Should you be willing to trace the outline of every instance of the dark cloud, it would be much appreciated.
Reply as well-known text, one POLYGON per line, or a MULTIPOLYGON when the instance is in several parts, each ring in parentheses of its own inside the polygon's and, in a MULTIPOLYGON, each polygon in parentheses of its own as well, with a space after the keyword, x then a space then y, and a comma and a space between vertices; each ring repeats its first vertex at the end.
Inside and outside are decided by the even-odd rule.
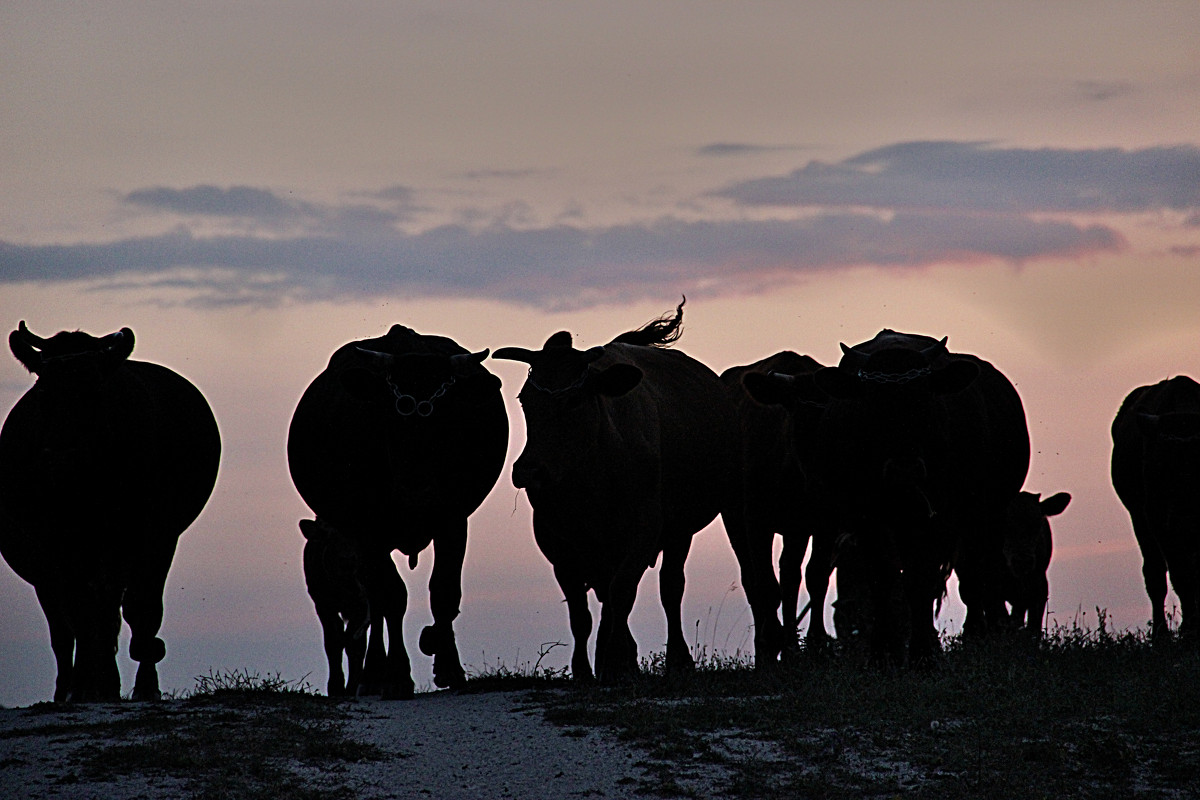
POLYGON ((269 190, 245 186, 234 186, 227 189, 212 185, 200 185, 182 189, 159 187, 146 188, 132 191, 123 198, 124 202, 145 208, 187 215, 265 219, 283 219, 294 218, 308 214, 301 205, 288 202, 269 190))
POLYGON ((1075 83, 1075 89, 1087 99, 1092 101, 1101 102, 1136 93, 1137 88, 1134 84, 1124 81, 1082 80, 1075 83))
POLYGON ((713 193, 747 206, 848 207, 1026 214, 1051 212, 1088 213, 1200 208, 1200 148, 1193 146, 1159 147, 1131 151, 1116 148, 1089 150, 1041 149, 1002 149, 983 143, 931 141, 903 143, 873 150, 836 163, 813 161, 785 176, 761 178, 737 183, 713 193))
POLYGON ((726 142, 717 142, 702 146, 697 151, 697 155, 704 157, 723 157, 749 155, 754 155, 769 152, 776 152, 784 150, 794 150, 799 148, 790 147, 761 145, 748 143, 726 142))
POLYGON ((285 298, 303 300, 406 294, 497 297, 518 303, 552 307, 626 297, 664 287, 676 290, 702 285, 734 288, 818 270, 850 265, 917 266, 947 261, 968 262, 996 259, 1019 261, 1056 256, 1069 257, 1121 248, 1124 240, 1111 228, 990 215, 966 222, 941 215, 898 214, 888 220, 873 214, 837 213, 797 220, 661 221, 593 229, 563 225, 522 230, 499 224, 480 229, 451 224, 415 234, 315 236, 289 238, 244 236, 198 237, 182 232, 102 244, 31 246, 0 243, 0 274, 8 281, 87 279, 185 291, 191 302, 272 304, 285 298))

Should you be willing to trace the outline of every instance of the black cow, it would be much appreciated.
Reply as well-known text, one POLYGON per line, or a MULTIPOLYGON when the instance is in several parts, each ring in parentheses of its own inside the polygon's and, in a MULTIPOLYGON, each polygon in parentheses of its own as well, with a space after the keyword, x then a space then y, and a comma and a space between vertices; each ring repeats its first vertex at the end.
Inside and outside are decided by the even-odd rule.
POLYGON ((120 697, 120 678, 115 658, 122 613, 131 630, 130 657, 139 663, 132 695, 138 699, 157 699, 160 694, 156 664, 165 656, 165 645, 157 635, 162 623, 164 586, 179 537, 200 513, 214 488, 220 456, 220 437, 214 417, 204 397, 188 380, 160 365, 130 359, 135 335, 128 327, 100 339, 81 332, 61 332, 47 340, 33 335, 22 322, 8 337, 12 353, 38 380, 11 411, 0 433, 0 518, 0 552, 16 573, 34 586, 47 620, 58 670, 54 700, 105 701, 120 697))
MULTIPOLYGON (((722 513, 725 524, 733 529, 744 528, 750 548, 749 558, 770 561, 774 534, 779 533, 783 540, 778 581, 782 589, 782 623, 786 638, 784 655, 795 642, 799 621, 797 614, 803 559, 811 536, 814 550, 804 575, 810 597, 808 608, 812 613, 807 636, 810 647, 824 643, 828 636, 824 626, 824 604, 832 567, 833 531, 823 524, 823 507, 813 485, 806 478, 805 460, 810 458, 816 433, 825 405, 811 402, 791 402, 797 395, 779 386, 810 378, 822 365, 810 357, 783 351, 749 365, 730 367, 720 377, 733 392, 740 419, 745 504, 743 509, 729 509, 722 513)), ((773 570, 764 577, 774 582, 773 570)))
MULTIPOLYGON (((662 348, 679 337, 683 303, 672 318, 665 318, 585 351, 575 349, 569 332, 555 333, 539 351, 506 346, 494 357, 530 363, 529 376, 519 394, 527 426, 527 445, 513 467, 513 484, 528 491, 536 543, 550 563, 567 602, 574 645, 571 666, 577 680, 593 677, 586 646, 593 626, 586 595, 592 589, 603 606, 596 647, 596 675, 605 682, 637 673, 637 649, 627 623, 641 576, 662 555, 660 578, 661 601, 668 621, 667 670, 677 673, 693 667, 681 625, 684 565, 693 536, 739 495, 737 418, 731 395, 712 370, 681 352, 662 348)), ((778 652, 777 591, 769 615, 776 625, 756 630, 756 649, 763 634, 777 640, 763 647, 778 652)))
POLYGON ((1049 591, 1047 572, 1052 556, 1052 535, 1049 518, 1063 513, 1072 499, 1069 493, 1059 492, 1043 500, 1040 494, 1023 491, 1011 500, 1007 509, 1003 543, 1003 553, 1005 565, 1004 586, 1004 599, 1011 606, 1010 617, 1014 625, 1037 635, 1041 635, 1049 591))
POLYGON ((1113 447, 1111 469, 1113 487, 1129 513, 1143 559, 1143 577, 1152 608, 1152 636, 1160 638, 1168 632, 1165 608, 1168 574, 1181 603, 1180 633, 1191 638, 1200 618, 1200 436, 1200 385, 1188 376, 1179 376, 1150 385, 1137 388, 1126 397, 1112 425, 1113 447))
POLYGON ((967 628, 981 631, 1007 620, 1000 579, 1003 516, 1008 503, 1022 486, 1030 463, 1028 434, 1020 398, 1008 380, 989 363, 971 355, 949 353, 944 340, 884 330, 867 342, 844 349, 840 365, 815 372, 812 391, 806 381, 793 382, 799 398, 827 403, 814 448, 812 477, 837 516, 839 601, 866 602, 873 654, 883 660, 927 659, 939 646, 932 611, 943 595, 952 565, 960 570, 960 591, 968 607, 967 628))
POLYGON ((449 338, 420 334, 396 324, 385 336, 348 343, 337 350, 300 399, 289 430, 288 453, 291 477, 302 498, 323 521, 356 538, 363 550, 366 581, 374 612, 387 619, 390 643, 382 689, 386 697, 412 697, 414 686, 401 634, 401 622, 407 603, 407 590, 386 555, 398 548, 414 566, 419 553, 432 543, 435 559, 429 586, 433 625, 424 628, 419 643, 423 653, 434 656, 434 682, 441 687, 455 687, 465 681, 452 628, 461 603, 461 573, 467 538, 467 520, 495 485, 506 456, 508 425, 498 380, 481 365, 488 351, 471 354, 449 338))
MULTIPOLYGON (((303 566, 307 588, 322 627, 329 672, 327 691, 330 696, 379 693, 381 673, 385 668, 386 654, 383 636, 384 617, 379 610, 384 605, 380 600, 372 603, 368 587, 368 573, 383 574, 392 585, 400 579, 390 555, 381 549, 370 551, 374 558, 386 563, 366 564, 368 555, 357 538, 342 532, 318 517, 318 520, 301 519, 299 526, 306 540, 303 553, 303 566), (343 672, 343 652, 348 670, 343 672)), ((394 620, 394 635, 398 637, 402 620, 394 620)))

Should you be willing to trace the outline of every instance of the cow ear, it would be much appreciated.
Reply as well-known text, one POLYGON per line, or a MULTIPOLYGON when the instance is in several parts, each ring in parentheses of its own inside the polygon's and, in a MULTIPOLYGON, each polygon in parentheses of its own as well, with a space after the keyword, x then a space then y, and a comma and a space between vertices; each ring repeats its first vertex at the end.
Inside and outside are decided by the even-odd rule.
POLYGON ((1041 501, 1039 507, 1043 515, 1049 517, 1061 514, 1066 508, 1072 499, 1070 494, 1065 492, 1061 492, 1055 494, 1048 498, 1041 501))
POLYGON ((742 384, 746 392, 757 402, 764 405, 787 405, 795 395, 795 380, 794 376, 774 372, 768 373, 751 372, 744 375, 742 379, 742 384))
POLYGON ((836 367, 825 367, 813 373, 815 387, 833 399, 850 400, 859 398, 862 394, 862 382, 852 375, 836 367))
POLYGON ((376 397, 387 389, 383 379, 369 370, 359 367, 350 367, 339 373, 338 377, 342 386, 355 400, 368 401, 376 397))
POLYGON ((601 395, 615 397, 626 394, 638 385, 642 379, 644 373, 635 366, 628 364, 615 364, 605 369, 592 372, 588 381, 588 385, 601 395))
POLYGON ((961 391, 973 382, 979 375, 979 366, 973 362, 964 360, 955 360, 934 371, 930 377, 930 388, 936 394, 953 394, 961 391))

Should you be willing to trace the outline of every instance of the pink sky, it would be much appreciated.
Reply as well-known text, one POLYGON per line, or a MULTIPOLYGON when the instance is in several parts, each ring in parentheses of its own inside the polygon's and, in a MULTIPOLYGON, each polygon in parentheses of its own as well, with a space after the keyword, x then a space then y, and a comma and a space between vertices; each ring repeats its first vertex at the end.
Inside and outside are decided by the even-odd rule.
MULTIPOLYGON (((290 4, 286 17, 271 5, 117 3, 95 8, 15 2, 0 8, 0 165, 0 321, 10 329, 24 318, 35 332, 136 330, 136 358, 164 363, 191 378, 208 396, 224 435, 223 469, 209 507, 182 540, 166 591, 164 687, 183 690, 208 669, 249 668, 325 684, 319 627, 303 586, 297 520, 308 513, 286 474, 285 431, 297 398, 340 343, 382 333, 392 322, 453 337, 466 347, 537 346, 553 331, 570 329, 582 345, 598 344, 689 299, 681 348, 719 371, 788 347, 833 364, 840 341, 861 342, 883 327, 950 337, 951 348, 988 358, 1015 382, 1024 400, 1035 451, 1027 489, 1076 497, 1056 524, 1050 612, 1061 623, 1105 607, 1118 627, 1142 626, 1150 615, 1129 523, 1107 481, 1108 425, 1128 390, 1200 366, 1196 316, 1200 254, 1200 14, 1193 3, 1030 4, 882 3, 728 5, 723 3, 442 5, 290 4)), ((560 593, 531 538, 528 503, 506 472, 472 523, 458 640, 467 667, 536 660, 541 643, 570 640, 560 593)), ((748 647, 750 619, 720 524, 698 536, 689 565, 684 622, 709 649, 748 647)), ((33 590, 1 566, 0 704, 23 704, 51 697, 55 667, 33 590)), ((647 575, 634 616, 641 652, 660 649, 666 636, 653 575, 647 575)), ((492 361, 510 404, 513 458, 524 442, 514 398, 524 374, 520 365, 492 361)), ((411 635, 427 622, 428 556, 408 579, 411 635)), ((13 358, 0 358, 0 414, 32 384, 13 358)), ((418 685, 428 681, 428 661, 412 648, 418 685)), ((961 610, 951 601, 943 624, 956 631, 961 610)), ((564 665, 567 648, 555 649, 545 663, 564 665)))

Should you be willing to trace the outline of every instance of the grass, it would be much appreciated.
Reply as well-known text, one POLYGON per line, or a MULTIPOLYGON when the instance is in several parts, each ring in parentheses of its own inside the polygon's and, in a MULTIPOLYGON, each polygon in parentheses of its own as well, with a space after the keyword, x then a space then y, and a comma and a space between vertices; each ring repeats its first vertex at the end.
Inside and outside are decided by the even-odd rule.
MULTIPOLYGON (((574 684, 564 670, 543 668, 543 659, 558 643, 543 645, 536 660, 510 669, 501 663, 472 675, 463 692, 519 691, 569 738, 582 738, 598 728, 643 752, 638 790, 651 797, 793 798, 1182 798, 1200 796, 1200 646, 1175 640, 1151 643, 1142 632, 1112 632, 1102 611, 1097 629, 1056 626, 1040 644, 1022 639, 974 643, 947 637, 941 659, 928 669, 884 672, 835 651, 803 651, 787 665, 756 671, 749 657, 697 651, 697 670, 685 678, 666 676, 663 653, 646 658, 639 679, 619 687, 574 684)), ((81 742, 56 780, 65 792, 132 775, 151 781, 146 795, 221 798, 332 800, 356 796, 342 772, 351 763, 402 757, 352 740, 346 727, 351 703, 318 696, 306 682, 234 671, 197 677, 195 690, 164 704, 118 704, 109 719, 95 723, 65 720, 0 734, 2 739, 36 733, 81 742)))
POLYGON ((548 718, 566 727, 605 726, 646 753, 644 791, 661 796, 699 797, 716 776, 724 797, 856 798, 1200 797, 1200 655, 1194 646, 1175 642, 1152 645, 1142 633, 1108 631, 1102 614, 1097 632, 1074 627, 1054 629, 1040 645, 1024 641, 969 643, 950 638, 940 661, 930 669, 882 672, 827 653, 802 653, 797 662, 766 673, 752 668, 747 658, 702 658, 695 675, 683 680, 664 677, 660 655, 646 660, 641 680, 615 689, 592 688, 561 695, 547 694, 548 718))
POLYGON ((264 676, 239 670, 198 676, 195 690, 164 704, 136 704, 117 718, 95 723, 59 723, 17 731, 14 735, 50 735, 80 738, 83 742, 73 754, 70 767, 56 778, 59 786, 88 785, 129 777, 144 778, 157 788, 149 794, 186 796, 200 800, 235 798, 247 800, 333 800, 357 796, 348 788, 334 783, 317 787, 297 777, 293 765, 333 772, 346 763, 387 757, 376 748, 353 741, 345 733, 346 712, 339 702, 317 695, 305 681, 285 681, 277 674, 264 676))

